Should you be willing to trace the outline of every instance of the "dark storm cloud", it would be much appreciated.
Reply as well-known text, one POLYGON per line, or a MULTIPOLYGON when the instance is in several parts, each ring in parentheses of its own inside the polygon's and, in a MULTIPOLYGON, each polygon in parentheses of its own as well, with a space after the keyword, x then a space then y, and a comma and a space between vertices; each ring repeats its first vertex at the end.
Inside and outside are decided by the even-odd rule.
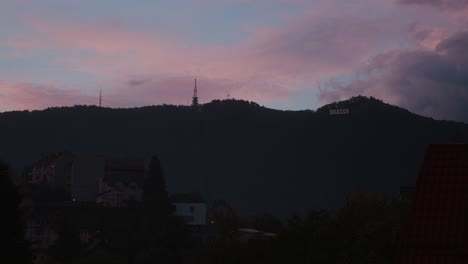
POLYGON ((385 101, 408 109, 416 113, 443 119, 449 119, 468 122, 468 32, 462 32, 451 36, 439 43, 435 50, 415 51, 401 50, 381 54, 375 57, 363 71, 371 76, 364 80, 357 80, 348 85, 330 83, 327 89, 321 91, 319 97, 322 102, 330 102, 361 94, 380 98, 385 101))
POLYGON ((436 50, 443 53, 447 56, 451 58, 451 60, 457 61, 459 63, 468 63, 468 52, 467 54, 468 46, 468 31, 459 33, 455 34, 442 41, 437 45, 436 50))

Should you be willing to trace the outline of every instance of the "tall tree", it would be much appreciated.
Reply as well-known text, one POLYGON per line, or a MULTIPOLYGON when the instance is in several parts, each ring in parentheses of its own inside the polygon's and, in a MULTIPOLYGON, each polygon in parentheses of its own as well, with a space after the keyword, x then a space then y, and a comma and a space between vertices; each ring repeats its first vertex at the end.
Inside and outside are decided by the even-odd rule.
POLYGON ((166 184, 163 171, 160 160, 157 156, 153 156, 149 165, 149 174, 145 180, 143 196, 143 203, 145 211, 144 239, 146 251, 140 258, 140 262, 145 263, 181 263, 184 255, 183 252, 187 252, 191 245, 191 238, 189 229, 184 225, 183 221, 172 214, 175 208, 171 204, 166 188, 166 184))
POLYGON ((8 166, 4 163, 0 161, 0 208, 2 208, 2 230, 1 234, 2 248, 2 259, 12 260, 15 263, 32 263, 32 256, 27 241, 25 240, 24 227, 24 223, 21 218, 21 214, 19 208, 19 204, 21 199, 10 177, 10 171, 8 166))
POLYGON ((62 214, 59 218, 57 222, 57 228, 58 238, 54 245, 52 249, 53 256, 58 260, 64 263, 68 263, 73 261, 79 255, 80 249, 80 243, 79 232, 77 224, 69 212, 62 212, 62 214))
POLYGON ((389 201, 383 198, 367 192, 357 192, 352 194, 345 206, 338 211, 337 218, 337 223, 342 233, 342 240, 346 245, 344 254, 350 263, 393 263, 397 244, 396 234, 398 231, 400 209, 394 204, 389 203, 389 201))
POLYGON ((156 250, 160 250, 164 243, 165 234, 173 209, 169 199, 162 167, 159 159, 157 156, 153 156, 149 165, 149 174, 145 180, 143 191, 143 202, 145 213, 144 235, 143 235, 147 248, 153 252, 156 250))
POLYGON ((166 184, 161 165, 159 158, 157 156, 153 156, 150 162, 149 167, 149 174, 145 181, 143 191, 143 203, 146 211, 148 215, 160 219, 165 219, 172 213, 173 209, 170 202, 166 188, 166 184))
POLYGON ((239 227, 239 219, 233 209, 227 201, 222 200, 218 200, 213 202, 213 206, 209 210, 209 219, 211 228, 213 228, 216 233, 218 237, 219 242, 225 243, 229 243, 236 233, 239 227))

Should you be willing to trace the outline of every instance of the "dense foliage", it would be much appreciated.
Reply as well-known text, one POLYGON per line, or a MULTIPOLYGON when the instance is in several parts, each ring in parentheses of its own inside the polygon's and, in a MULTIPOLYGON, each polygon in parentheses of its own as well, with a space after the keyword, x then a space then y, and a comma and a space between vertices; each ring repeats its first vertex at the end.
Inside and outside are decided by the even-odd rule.
POLYGON ((8 165, 0 161, 0 208, 2 208, 1 227, 0 237, 2 248, 2 259, 7 260, 15 260, 11 263, 27 264, 32 263, 32 257, 29 244, 25 241, 25 225, 19 209, 21 199, 16 188, 11 179, 11 171, 8 166, 8 165))

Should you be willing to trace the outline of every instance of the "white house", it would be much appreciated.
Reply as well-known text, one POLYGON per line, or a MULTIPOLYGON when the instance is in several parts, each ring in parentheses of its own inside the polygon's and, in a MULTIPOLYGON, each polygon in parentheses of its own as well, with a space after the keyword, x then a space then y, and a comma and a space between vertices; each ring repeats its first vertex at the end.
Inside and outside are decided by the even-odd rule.
POLYGON ((175 215, 179 216, 180 217, 184 220, 186 224, 191 225, 200 225, 198 226, 206 225, 206 218, 207 208, 205 203, 172 203, 175 207, 175 215))

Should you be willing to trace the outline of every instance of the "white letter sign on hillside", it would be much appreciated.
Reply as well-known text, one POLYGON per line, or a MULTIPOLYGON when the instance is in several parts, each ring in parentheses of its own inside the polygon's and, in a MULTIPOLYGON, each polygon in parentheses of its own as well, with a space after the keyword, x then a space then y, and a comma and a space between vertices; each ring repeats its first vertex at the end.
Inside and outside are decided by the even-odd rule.
POLYGON ((348 115, 349 113, 349 109, 330 109, 330 115, 348 115))

